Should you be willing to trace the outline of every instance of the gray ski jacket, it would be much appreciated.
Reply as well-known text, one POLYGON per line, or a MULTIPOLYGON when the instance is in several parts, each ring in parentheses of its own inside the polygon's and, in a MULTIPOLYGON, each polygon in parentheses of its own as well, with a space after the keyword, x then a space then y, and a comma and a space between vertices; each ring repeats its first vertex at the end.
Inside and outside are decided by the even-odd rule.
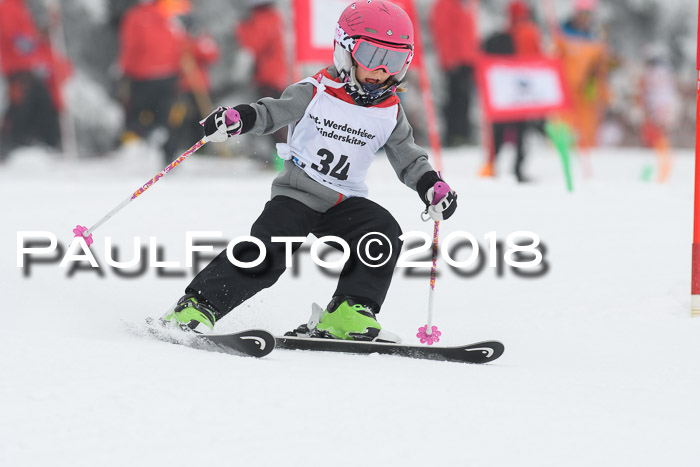
MULTIPOLYGON (((255 112, 255 121, 251 128, 245 129, 247 134, 264 135, 270 134, 301 119, 313 97, 315 87, 309 83, 297 83, 288 87, 279 98, 263 98, 251 105, 255 112)), ((434 170, 428 161, 427 152, 414 142, 413 132, 400 103, 396 126, 384 147, 387 156, 400 181, 412 189, 416 190, 416 184, 425 173, 434 170)), ((339 193, 313 180, 291 161, 285 161, 282 172, 272 182, 271 198, 285 196, 298 200, 315 211, 324 212, 338 203, 339 193)), ((335 68, 331 67, 327 70, 333 77, 337 76, 335 68)))

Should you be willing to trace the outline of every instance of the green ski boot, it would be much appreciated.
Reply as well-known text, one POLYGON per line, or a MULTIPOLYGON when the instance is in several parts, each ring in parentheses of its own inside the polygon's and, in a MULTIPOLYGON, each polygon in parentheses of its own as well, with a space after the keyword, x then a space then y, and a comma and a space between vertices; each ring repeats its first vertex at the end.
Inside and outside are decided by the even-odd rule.
POLYGON ((199 323, 213 330, 216 319, 215 312, 211 307, 206 305, 196 298, 195 294, 187 294, 182 297, 172 311, 161 319, 166 323, 170 323, 175 324, 186 330, 195 330, 199 323))
POLYGON ((333 297, 326 310, 323 313, 320 320, 316 326, 315 332, 322 337, 350 340, 372 341, 378 337, 382 328, 377 321, 374 313, 370 307, 362 304, 350 297, 343 296, 333 297))

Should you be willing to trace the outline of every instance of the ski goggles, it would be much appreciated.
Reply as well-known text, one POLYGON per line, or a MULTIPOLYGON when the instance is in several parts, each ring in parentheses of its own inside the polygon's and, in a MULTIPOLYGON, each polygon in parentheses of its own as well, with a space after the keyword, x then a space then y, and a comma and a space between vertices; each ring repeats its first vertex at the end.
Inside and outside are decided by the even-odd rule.
POLYGON ((404 47, 394 47, 380 44, 363 39, 358 39, 356 42, 352 52, 353 59, 362 67, 370 71, 374 71, 378 69, 383 69, 390 75, 395 75, 401 72, 412 55, 412 50, 404 47))

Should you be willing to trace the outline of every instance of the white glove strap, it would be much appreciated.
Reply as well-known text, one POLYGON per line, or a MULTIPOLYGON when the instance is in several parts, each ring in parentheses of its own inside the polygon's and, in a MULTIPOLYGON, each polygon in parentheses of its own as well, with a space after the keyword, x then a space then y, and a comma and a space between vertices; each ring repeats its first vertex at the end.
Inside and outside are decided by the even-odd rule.
POLYGON ((209 141, 214 142, 222 142, 227 140, 231 135, 231 133, 238 133, 242 126, 242 122, 239 121, 229 126, 226 126, 225 119, 226 112, 224 107, 218 107, 204 119, 199 123, 202 124, 212 115, 216 116, 213 118, 218 131, 208 136, 209 141), (219 115, 214 115, 218 112, 220 112, 219 115))
POLYGON ((430 188, 426 194, 426 198, 430 204, 427 210, 427 212, 431 219, 435 221, 443 221, 443 212, 449 207, 451 203, 448 199, 450 197, 446 196, 436 204, 434 206, 432 203, 435 194, 434 192, 434 188, 430 188))

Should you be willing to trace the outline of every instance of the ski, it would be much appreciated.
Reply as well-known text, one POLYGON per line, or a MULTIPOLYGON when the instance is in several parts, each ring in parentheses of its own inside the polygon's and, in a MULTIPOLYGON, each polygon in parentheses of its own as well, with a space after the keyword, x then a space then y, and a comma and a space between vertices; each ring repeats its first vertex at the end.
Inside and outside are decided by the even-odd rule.
POLYGON ((274 350, 276 343, 274 336, 267 331, 258 329, 253 329, 235 333, 216 335, 200 335, 196 337, 209 345, 220 348, 233 350, 254 357, 264 357, 274 350))
POLYGON ((376 353, 419 359, 480 364, 492 362, 501 356, 505 349, 503 343, 496 341, 485 341, 467 345, 447 347, 431 346, 422 346, 377 342, 349 341, 343 340, 290 336, 275 336, 276 348, 280 349, 337 352, 357 354, 369 354, 376 353))
POLYGON ((266 330, 253 329, 227 334, 203 334, 192 331, 183 331, 179 329, 169 329, 147 321, 146 334, 159 340, 202 350, 258 357, 264 357, 274 350, 276 342, 274 336, 266 330))
POLYGON ((505 349, 503 343, 496 341, 485 341, 466 345, 449 347, 408 345, 385 342, 351 341, 333 339, 296 336, 274 336, 265 330, 255 329, 226 334, 204 334, 173 329, 154 324, 153 320, 147 320, 146 327, 136 327, 129 323, 129 328, 138 334, 144 334, 162 341, 208 351, 220 352, 257 357, 264 357, 275 349, 319 351, 358 354, 382 354, 417 359, 480 364, 492 362, 501 356, 505 349))

